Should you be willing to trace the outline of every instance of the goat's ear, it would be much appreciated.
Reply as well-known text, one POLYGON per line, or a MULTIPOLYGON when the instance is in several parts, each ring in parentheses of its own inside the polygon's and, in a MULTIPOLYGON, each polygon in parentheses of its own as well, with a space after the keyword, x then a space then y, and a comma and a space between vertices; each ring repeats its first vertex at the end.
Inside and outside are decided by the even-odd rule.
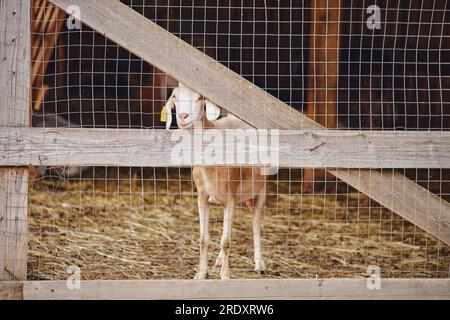
POLYGON ((220 116, 221 111, 219 107, 217 105, 206 99, 205 98, 206 112, 206 116, 209 121, 213 121, 218 119, 220 116))
POLYGON ((172 122, 172 110, 174 107, 174 98, 171 96, 166 103, 165 107, 167 116, 166 125, 166 130, 169 130, 171 126, 172 122))

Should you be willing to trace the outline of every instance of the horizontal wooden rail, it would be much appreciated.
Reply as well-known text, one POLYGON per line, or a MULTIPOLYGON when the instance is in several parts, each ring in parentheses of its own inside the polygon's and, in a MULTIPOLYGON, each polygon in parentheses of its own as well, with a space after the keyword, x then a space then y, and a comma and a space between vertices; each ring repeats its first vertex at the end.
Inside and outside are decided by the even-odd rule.
MULTIPOLYGON (((450 279, 380 279, 380 289, 369 289, 366 279, 292 279, 290 280, 232 280, 228 281, 212 280, 199 281, 187 280, 166 280, 82 281, 79 289, 68 289, 65 281, 32 281, 23 283, 23 299, 27 300, 40 299, 133 299, 350 299, 354 300, 367 299, 450 299, 450 279)), ((13 290, 10 294, 4 293, 4 297, 21 298, 16 286, 5 286, 13 290)))
POLYGON ((203 165, 255 165, 259 166, 268 165, 291 168, 437 168, 450 167, 450 132, 391 132, 308 130, 262 130, 250 129, 190 131, 171 130, 85 129, 51 128, 0 128, 0 166, 101 166, 105 165, 114 166, 165 167, 203 165))

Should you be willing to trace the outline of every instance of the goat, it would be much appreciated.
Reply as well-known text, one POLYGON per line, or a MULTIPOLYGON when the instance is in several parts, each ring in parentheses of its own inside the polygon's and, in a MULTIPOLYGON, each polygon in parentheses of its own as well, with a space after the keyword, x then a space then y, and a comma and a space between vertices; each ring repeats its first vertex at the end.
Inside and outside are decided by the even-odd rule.
MULTIPOLYGON (((198 271, 194 279, 206 279, 208 275, 209 216, 208 207, 208 201, 218 203, 224 206, 224 212, 223 231, 220 244, 221 249, 215 265, 221 267, 221 279, 230 279, 229 261, 232 224, 236 205, 245 203, 253 214, 253 233, 255 270, 260 273, 266 269, 262 259, 261 240, 261 212, 265 201, 266 191, 266 176, 261 174, 260 168, 218 167, 194 167, 192 173, 198 194, 198 205, 200 228, 200 254, 198 271)), ((166 104, 167 120, 166 129, 170 129, 172 120, 172 109, 176 108, 176 121, 179 128, 185 130, 195 127, 204 129, 213 128, 219 129, 232 128, 249 128, 250 126, 231 114, 221 119, 217 120, 220 115, 221 109, 213 103, 179 82, 179 86, 174 89, 166 104)))

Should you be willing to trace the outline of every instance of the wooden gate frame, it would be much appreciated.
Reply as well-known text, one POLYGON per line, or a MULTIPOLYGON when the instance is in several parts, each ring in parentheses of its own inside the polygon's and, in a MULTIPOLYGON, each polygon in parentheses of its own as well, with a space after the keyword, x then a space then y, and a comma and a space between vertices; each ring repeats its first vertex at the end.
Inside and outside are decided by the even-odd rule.
MULTIPOLYGON (((27 233, 28 229, 27 169, 6 161, 0 171, 0 295, 6 298, 58 298, 149 298, 168 297, 167 291, 172 291, 171 298, 202 298, 201 290, 206 290, 209 298, 242 296, 248 298, 294 297, 301 298, 415 298, 424 297, 449 299, 450 279, 384 279, 383 281, 391 291, 372 291, 367 288, 365 279, 290 280, 286 283, 282 280, 188 281, 140 281, 136 282, 104 281, 91 281, 84 283, 81 291, 66 289, 64 281, 46 282, 26 282, 27 233), (129 288, 122 293, 131 292, 135 286, 147 289, 132 296, 110 294, 113 288, 129 288), (254 290, 264 283, 268 291, 254 290), (245 290, 253 291, 253 296, 244 295, 245 290), (175 282, 182 289, 173 291, 175 282), (48 290, 59 293, 51 296, 48 290), (210 290, 216 286, 220 287, 218 291, 210 290)), ((104 0, 50 0, 64 11, 70 5, 78 5, 81 9, 81 21, 128 50, 132 53, 184 83, 188 83, 195 90, 256 128, 271 129, 325 129, 319 124, 275 98, 235 73, 118 1, 104 0)), ((373 170, 327 169, 332 174, 449 245, 450 241, 450 204, 399 173, 373 170), (416 208, 428 208, 424 213, 416 208)), ((0 80, 2 91, 0 98, 0 127, 14 127, 9 130, 16 130, 28 126, 30 93, 30 1, 7 0, 0 3, 0 29, 1 33, 0 66, 3 71, 0 80)), ((18 144, 21 139, 9 134, 10 138, 6 148, 12 145, 14 138, 18 144)))

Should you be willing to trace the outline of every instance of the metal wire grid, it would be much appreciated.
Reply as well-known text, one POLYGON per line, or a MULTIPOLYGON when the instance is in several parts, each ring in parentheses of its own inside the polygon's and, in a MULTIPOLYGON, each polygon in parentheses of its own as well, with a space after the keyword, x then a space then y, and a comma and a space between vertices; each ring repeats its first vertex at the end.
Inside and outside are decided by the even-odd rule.
MULTIPOLYGON (((198 258, 198 229, 195 188, 189 169, 137 168, 38 168, 38 173, 30 188, 30 279, 66 279, 68 265, 78 265, 85 279, 158 278, 188 278, 194 276, 198 258)), ((285 168, 269 179, 263 226, 263 249, 269 267, 264 277, 355 277, 367 275, 367 266, 379 266, 384 277, 448 277, 448 247, 403 219, 329 176, 314 172, 306 182, 303 170, 285 168)), ((368 1, 342 1, 340 9, 339 71, 335 111, 314 110, 315 117, 336 118, 337 129, 402 130, 446 130, 450 127, 448 83, 448 20, 446 0, 423 3, 376 1, 381 9, 383 25, 379 31, 366 29, 368 1)), ((307 113, 309 83, 323 74, 314 68, 308 75, 308 63, 312 50, 310 46, 312 11, 319 3, 308 1, 256 1, 252 4, 242 1, 123 1, 129 6, 208 54, 298 110, 307 113)), ((39 60, 43 77, 32 89, 48 86, 39 110, 33 110, 33 126, 104 128, 164 128, 159 120, 161 108, 172 88, 155 85, 155 78, 167 80, 167 76, 82 24, 81 30, 69 30, 64 25, 48 47, 51 55, 48 61, 39 60)), ((231 270, 236 277, 261 277, 252 271, 251 215, 240 205, 233 235, 231 270)), ((448 172, 444 169, 431 170, 425 168, 402 171, 443 198, 450 197, 448 172)), ((222 214, 218 206, 213 211, 211 260, 218 252, 222 214)), ((46 6, 44 12, 50 11, 48 2, 40 2, 33 9, 46 6)), ((34 32, 34 36, 50 36, 49 32, 34 32)), ((318 83, 314 83, 313 90, 320 90, 318 83)), ((32 22, 42 22, 36 16, 32 22)))

